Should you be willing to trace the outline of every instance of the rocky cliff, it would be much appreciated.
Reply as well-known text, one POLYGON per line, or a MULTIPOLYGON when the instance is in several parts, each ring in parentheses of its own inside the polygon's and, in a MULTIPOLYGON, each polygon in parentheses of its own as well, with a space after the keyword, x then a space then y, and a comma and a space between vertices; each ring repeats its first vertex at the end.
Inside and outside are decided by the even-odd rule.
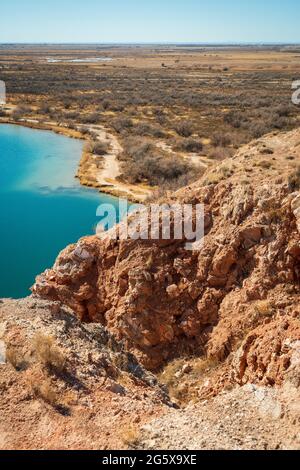
POLYGON ((199 252, 185 251, 185 240, 133 241, 115 241, 94 237, 84 238, 64 250, 59 256, 53 268, 38 277, 33 288, 34 296, 57 301, 69 306, 83 322, 98 322, 105 326, 138 357, 145 367, 154 371, 175 357, 193 354, 203 355, 220 363, 220 373, 214 386, 218 390, 229 383, 244 384, 248 382, 266 385, 281 384, 287 375, 299 386, 300 340, 299 278, 300 274, 300 130, 284 134, 272 134, 241 148, 233 158, 222 163, 205 173, 201 180, 171 196, 169 202, 201 203, 205 204, 205 236, 203 248, 199 252))

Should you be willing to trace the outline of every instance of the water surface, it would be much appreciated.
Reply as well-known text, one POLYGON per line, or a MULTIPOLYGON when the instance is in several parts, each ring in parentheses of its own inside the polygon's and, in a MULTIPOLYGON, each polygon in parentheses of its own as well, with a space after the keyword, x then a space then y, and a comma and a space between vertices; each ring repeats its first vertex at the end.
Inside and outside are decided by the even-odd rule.
POLYGON ((118 199, 100 194, 95 190, 82 188, 75 176, 82 150, 83 142, 46 131, 34 130, 19 126, 0 124, 0 238, 1 260, 0 297, 8 297, 19 298, 30 294, 29 288, 33 283, 36 275, 52 266, 58 253, 69 244, 77 241, 80 237, 94 233, 97 221, 96 208, 101 203, 112 203, 117 208, 118 199))

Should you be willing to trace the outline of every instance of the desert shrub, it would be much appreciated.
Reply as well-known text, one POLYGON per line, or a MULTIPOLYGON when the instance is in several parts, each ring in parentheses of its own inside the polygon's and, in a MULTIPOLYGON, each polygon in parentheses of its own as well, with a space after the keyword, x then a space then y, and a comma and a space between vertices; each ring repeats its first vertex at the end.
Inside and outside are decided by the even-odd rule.
POLYGON ((276 108, 276 114, 280 117, 289 117, 293 110, 292 110, 291 106, 284 104, 280 105, 276 108))
POLYGON ((224 116, 224 122, 231 125, 233 127, 237 129, 239 129, 240 128, 242 123, 245 119, 245 115, 238 111, 230 111, 229 113, 224 116))
MULTIPOLYGON (((70 109, 72 105, 72 100, 68 97, 64 95, 59 97, 61 98, 60 99, 63 106, 66 110, 70 109)), ((47 104, 44 105, 47 106, 47 104)))
POLYGON ((140 123, 136 125, 135 125, 133 129, 133 133, 137 135, 144 136, 150 136, 158 138, 162 138, 166 135, 165 134, 160 127, 147 123, 140 123))
POLYGON ((261 149, 260 153, 264 155, 270 155, 274 154, 274 150, 270 148, 266 147, 262 149, 261 149))
POLYGON ((128 164, 128 177, 131 182, 140 182, 146 179, 152 185, 158 185, 166 181, 175 180, 185 175, 191 171, 191 166, 179 157, 169 157, 153 154, 155 155, 148 155, 145 159, 132 162, 128 164))
POLYGON ((98 134, 92 130, 88 129, 87 128, 87 133, 91 139, 92 140, 96 142, 98 139, 98 134))
POLYGON ((44 114, 50 114, 51 110, 51 108, 48 104, 44 103, 40 105, 39 109, 39 113, 44 114))
POLYGON ((156 115, 156 120, 159 125, 161 126, 165 126, 167 123, 167 119, 165 115, 158 115, 157 117, 156 115))
POLYGON ((44 379, 42 383, 32 383, 31 385, 32 391, 37 398, 41 398, 44 402, 49 404, 54 407, 58 407, 59 403, 59 396, 55 389, 54 388, 50 380, 51 379, 44 379))
POLYGON ((80 118, 80 113, 77 111, 69 111, 65 113, 64 117, 67 119, 74 120, 78 120, 79 116, 80 118))
POLYGON ((274 312, 272 304, 267 300, 259 300, 261 301, 257 301, 254 307, 257 316, 262 317, 267 317, 272 316, 274 312))
POLYGON ((207 173, 204 182, 203 181, 204 186, 214 185, 228 178, 234 174, 234 167, 229 165, 223 164, 224 165, 218 167, 217 169, 213 169, 211 172, 207 173))
POLYGON ((22 108, 20 107, 16 107, 18 108, 15 108, 11 114, 11 117, 14 119, 12 120, 18 121, 23 118, 25 114, 22 108))
POLYGON ((215 147, 226 147, 232 144, 233 139, 231 134, 227 133, 217 132, 215 132, 212 137, 211 139, 212 143, 215 147))
POLYGON ((203 175, 204 171, 204 170, 199 168, 193 167, 191 166, 188 172, 179 176, 175 179, 169 180, 170 181, 165 180, 162 182, 161 189, 165 191, 175 191, 183 187, 187 186, 198 179, 203 175))
POLYGON ((191 153, 195 153, 200 152, 203 150, 203 146, 202 141, 191 138, 186 138, 188 139, 181 140, 176 142, 174 147, 175 149, 176 150, 191 153))
POLYGON ((171 156, 160 151, 149 141, 145 139, 141 141, 135 138, 131 138, 125 143, 124 150, 123 160, 126 160, 126 164, 123 166, 124 176, 129 182, 134 183, 141 182, 146 179, 151 185, 156 185, 176 180, 187 175, 192 173, 194 169, 187 161, 177 156, 171 156))
POLYGON ((121 434, 121 438, 124 444, 128 446, 130 448, 134 448, 138 445, 139 439, 139 433, 135 426, 130 425, 127 429, 124 429, 121 434))
POLYGON ((23 104, 25 105, 21 105, 16 108, 16 112, 17 111, 23 114, 23 115, 27 115, 32 114, 32 109, 29 105, 23 104))
POLYGON ((122 117, 116 117, 111 123, 112 128, 118 133, 122 133, 122 132, 127 130, 133 127, 133 123, 131 119, 130 118, 122 117))
POLYGON ((11 345, 9 345, 6 350, 6 361, 11 364, 16 371, 21 371, 26 369, 27 367, 27 363, 23 355, 19 349, 11 345))
POLYGON ((81 117, 81 121, 82 123, 91 124, 95 124, 99 122, 100 120, 100 118, 99 113, 89 113, 91 114, 83 115, 81 117))
POLYGON ((288 183, 290 191, 295 191, 300 189, 300 166, 298 166, 295 170, 289 177, 288 179, 288 183))
POLYGON ((269 133, 271 130, 271 129, 270 125, 269 125, 263 121, 257 121, 259 122, 254 122, 250 124, 249 123, 248 130, 249 132, 251 137, 256 138, 258 138, 264 135, 269 133))
POLYGON ((186 120, 184 121, 182 121, 176 124, 175 129, 175 130, 177 133, 179 135, 183 137, 190 137, 193 133, 194 127, 192 121, 186 120))
POLYGON ((44 365, 50 369, 53 369, 59 372, 63 371, 65 367, 66 360, 61 350, 57 347, 53 338, 40 333, 36 335, 33 341, 35 353, 39 359, 44 365))
POLYGON ((93 137, 95 136, 85 127, 81 127, 77 129, 79 130, 79 132, 84 135, 91 135, 93 137))
POLYGON ((165 112, 162 108, 154 108, 152 112, 153 112, 153 115, 157 117, 158 116, 165 116, 166 113, 165 112))
POLYGON ((129 137, 125 142, 123 148, 124 148, 124 152, 121 158, 124 160, 130 159, 139 160, 147 156, 147 155, 156 151, 156 147, 150 140, 146 139, 139 139, 136 137, 129 137))
POLYGON ((90 153, 91 153, 95 155, 106 155, 109 151, 110 147, 108 143, 107 142, 99 141, 92 141, 94 142, 89 142, 86 146, 86 150, 90 153))
POLYGON ((221 147, 217 147, 212 149, 211 149, 208 154, 208 158, 213 160, 220 161, 221 161, 232 156, 232 150, 227 148, 221 147))
POLYGON ((117 100, 113 99, 104 98, 103 100, 100 100, 100 107, 105 111, 121 112, 123 111, 125 107, 124 104, 117 100))
POLYGON ((255 164, 254 165, 261 168, 266 169, 270 169, 272 166, 272 162, 271 162, 267 160, 262 160, 260 161, 255 164))
POLYGON ((102 102, 102 106, 104 110, 109 110, 111 107, 111 101, 108 99, 104 99, 102 102))

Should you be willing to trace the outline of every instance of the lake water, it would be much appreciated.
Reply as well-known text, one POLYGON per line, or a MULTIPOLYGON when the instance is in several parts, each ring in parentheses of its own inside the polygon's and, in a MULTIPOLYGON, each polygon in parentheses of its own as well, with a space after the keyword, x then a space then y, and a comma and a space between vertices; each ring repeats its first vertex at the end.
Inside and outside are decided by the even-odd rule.
POLYGON ((80 237, 95 233, 95 226, 98 221, 96 217, 96 208, 101 203, 112 203, 117 209, 118 199, 99 193, 95 190, 81 187, 75 176, 82 150, 83 142, 46 131, 35 130, 19 126, 0 124, 0 230, 1 268, 0 298, 7 297, 20 298, 30 294, 29 288, 33 283, 37 274, 52 266, 58 253, 69 244, 77 241, 80 237))

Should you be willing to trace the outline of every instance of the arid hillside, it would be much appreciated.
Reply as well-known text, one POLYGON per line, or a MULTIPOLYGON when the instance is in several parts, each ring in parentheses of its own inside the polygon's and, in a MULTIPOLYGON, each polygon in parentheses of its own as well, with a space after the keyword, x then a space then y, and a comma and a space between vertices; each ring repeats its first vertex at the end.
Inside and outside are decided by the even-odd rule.
POLYGON ((5 397, 1 402, 1 437, 4 447, 17 446, 75 447, 106 446, 156 448, 229 448, 299 448, 300 332, 299 292, 300 259, 300 129, 285 133, 272 133, 242 147, 234 157, 208 169, 200 180, 174 194, 168 202, 205 203, 205 246, 199 251, 185 251, 185 240, 131 241, 112 241, 107 238, 87 237, 68 247, 59 255, 53 268, 38 276, 33 289, 33 298, 18 302, 6 301, 0 305, 2 337, 9 348, 9 362, 0 366, 3 370, 1 389, 5 397), (46 360, 34 333, 41 332, 55 339, 67 362, 46 360), (38 435, 34 425, 38 422, 45 437, 39 441, 28 437, 21 446, 17 439, 26 430, 26 435, 38 435), (174 409, 162 388, 156 384, 153 373, 167 386, 170 397, 181 409, 174 409), (58 402, 43 389, 46 377, 59 395, 58 402), (20 410, 21 418, 14 425, 14 441, 7 430, 15 420, 16 409, 20 410), (112 338, 114 346, 121 349, 117 363, 107 338, 112 338), (82 437, 82 421, 88 429, 87 437, 82 437), (74 384, 74 373, 81 385, 78 390, 74 384), (103 336, 107 339, 104 347, 98 343, 103 336), (99 427, 108 434, 98 437, 99 427))
POLYGON ((173 201, 205 204, 205 234, 204 247, 199 251, 185 251, 185 240, 134 241, 117 241, 92 237, 82 239, 61 253, 52 269, 39 276, 33 289, 34 295, 66 303, 82 321, 100 322, 138 356, 146 367, 155 370, 164 365, 171 359, 187 354, 202 354, 223 364, 239 348, 239 360, 230 379, 242 383, 253 381, 269 384, 281 383, 284 375, 289 368, 293 348, 284 347, 286 341, 296 341, 299 336, 299 189, 300 131, 296 130, 286 134, 272 134, 241 148, 235 157, 206 172, 201 180, 175 194, 173 201))
POLYGON ((157 379, 150 373, 143 369, 132 355, 128 355, 123 349, 101 325, 80 323, 69 309, 56 303, 28 298, 20 301, 8 300, 0 300, 0 449, 85 449, 126 448, 128 440, 132 438, 134 426, 140 426, 162 413, 169 403, 167 393, 157 385, 157 379))

